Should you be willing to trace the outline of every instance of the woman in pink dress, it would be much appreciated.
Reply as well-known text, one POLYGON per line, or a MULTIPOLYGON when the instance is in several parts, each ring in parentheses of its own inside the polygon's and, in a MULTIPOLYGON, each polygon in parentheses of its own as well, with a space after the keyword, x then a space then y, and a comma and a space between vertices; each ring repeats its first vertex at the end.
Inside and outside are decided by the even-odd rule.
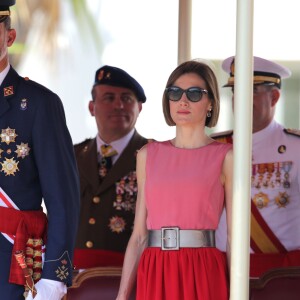
MULTIPOLYGON (((149 143, 138 152, 137 163, 138 194, 134 229, 126 251, 121 282, 117 300, 127 300, 137 279, 137 300, 224 300, 229 298, 227 263, 225 258, 215 246, 215 231, 223 208, 226 204, 227 220, 231 220, 232 178, 232 145, 216 142, 205 134, 205 126, 212 127, 216 125, 220 108, 218 85, 214 73, 207 64, 197 61, 188 61, 178 66, 169 77, 163 96, 163 111, 167 125, 176 126, 176 138, 167 141, 149 143)), ((230 224, 228 224, 228 246, 230 239, 230 224)), ((230 255, 228 248, 227 261, 230 255)))

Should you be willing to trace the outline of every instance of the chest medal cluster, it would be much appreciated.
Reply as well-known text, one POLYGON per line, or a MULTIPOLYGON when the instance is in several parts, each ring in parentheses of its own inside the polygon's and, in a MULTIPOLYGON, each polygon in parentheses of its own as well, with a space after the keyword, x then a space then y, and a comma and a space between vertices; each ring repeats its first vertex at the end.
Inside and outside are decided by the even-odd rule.
POLYGON ((8 127, 5 129, 1 129, 1 133, 0 135, 1 139, 0 146, 0 162, 1 168, 0 172, 3 172, 7 176, 14 176, 19 170, 19 161, 29 155, 30 149, 27 143, 23 143, 17 144, 16 139, 18 135, 15 129, 8 127))
POLYGON ((283 162, 266 163, 256 164, 252 165, 252 180, 251 178, 252 189, 256 189, 256 193, 253 197, 253 201, 256 206, 261 209, 269 205, 270 201, 275 201, 275 203, 279 208, 283 208, 287 206, 290 201, 289 190, 291 186, 290 177, 290 172, 293 164, 292 161, 285 161, 283 162))
MULTIPOLYGON (((116 198, 114 202, 113 201, 113 206, 116 211, 125 211, 134 214, 135 210, 136 199, 137 193, 137 185, 136 172, 134 171, 125 176, 119 180, 121 181, 116 182, 116 198)), ((125 230, 126 222, 124 218, 117 216, 113 216, 110 220, 109 227, 112 232, 119 233, 123 232, 125 230)))

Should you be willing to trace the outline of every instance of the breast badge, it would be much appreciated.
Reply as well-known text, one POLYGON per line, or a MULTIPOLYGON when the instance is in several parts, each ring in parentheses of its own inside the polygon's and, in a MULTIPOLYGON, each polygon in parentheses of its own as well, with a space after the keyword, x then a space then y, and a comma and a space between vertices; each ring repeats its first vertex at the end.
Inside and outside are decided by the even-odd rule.
POLYGON ((22 143, 19 145, 17 145, 17 150, 14 152, 17 153, 17 157, 20 157, 24 159, 28 154, 29 156, 30 147, 28 147, 28 143, 24 144, 26 143, 22 143))
POLYGON ((270 200, 269 201, 268 195, 261 192, 260 192, 253 197, 253 201, 257 208, 261 209, 267 206, 270 200))
POLYGON ((289 202, 289 197, 287 193, 285 192, 279 192, 278 196, 275 199, 275 201, 277 205, 279 208, 286 207, 286 206, 289 202))
POLYGON ((9 159, 5 158, 5 160, 2 164, 1 162, 2 167, 1 171, 5 173, 5 176, 12 175, 14 176, 17 171, 19 170, 18 167, 18 163, 20 163, 16 161, 12 158, 13 159, 9 159))
POLYGON ((23 159, 30 154, 30 146, 29 148, 28 143, 24 143, 16 144, 16 139, 18 136, 15 129, 8 127, 6 129, 2 129, 1 132, 0 155, 0 162, 1 168, 0 172, 4 172, 5 176, 11 176, 9 175, 15 176, 16 172, 20 171, 19 166, 20 159, 23 159))
POLYGON ((27 99, 26 100, 25 98, 21 100, 20 107, 21 110, 26 110, 28 106, 27 99))
POLYGON ((16 139, 17 135, 15 132, 15 129, 12 129, 8 127, 9 128, 3 129, 2 128, 1 137, 1 142, 3 142, 7 144, 8 145, 13 142, 15 142, 15 137, 16 139))
POLYGON ((123 218, 116 216, 115 216, 110 219, 109 228, 110 228, 112 232, 116 233, 120 233, 124 231, 126 223, 123 218))

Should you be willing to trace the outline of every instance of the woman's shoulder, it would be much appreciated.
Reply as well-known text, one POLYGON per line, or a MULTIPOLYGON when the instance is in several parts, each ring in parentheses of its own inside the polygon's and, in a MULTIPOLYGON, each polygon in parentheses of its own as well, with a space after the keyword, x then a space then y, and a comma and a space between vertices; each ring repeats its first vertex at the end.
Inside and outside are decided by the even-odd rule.
POLYGON ((147 153, 151 154, 152 153, 156 153, 166 146, 170 144, 170 141, 161 141, 151 140, 151 142, 149 142, 146 144, 139 150, 137 155, 141 157, 143 156, 145 158, 147 155, 147 153))
POLYGON ((233 148, 233 145, 231 143, 227 143, 221 142, 217 140, 214 140, 213 143, 215 146, 220 148, 221 149, 225 149, 223 150, 228 151, 233 148))

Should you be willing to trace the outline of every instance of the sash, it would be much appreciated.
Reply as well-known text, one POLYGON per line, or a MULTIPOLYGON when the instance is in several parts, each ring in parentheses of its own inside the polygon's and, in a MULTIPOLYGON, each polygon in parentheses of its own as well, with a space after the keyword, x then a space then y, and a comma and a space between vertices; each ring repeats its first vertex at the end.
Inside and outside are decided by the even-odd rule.
POLYGON ((25 291, 24 295, 28 295, 29 289, 34 296, 37 293, 34 285, 41 277, 44 251, 43 245, 46 241, 47 225, 47 217, 42 210, 36 211, 21 211, 3 190, 4 189, 0 188, 0 232, 13 246, 10 270, 9 278, 9 282, 25 286, 25 291))
POLYGON ((272 231, 268 225, 262 217, 252 200, 251 201, 251 228, 250 241, 250 245, 254 253, 287 253, 286 249, 272 231))
MULTIPOLYGON (((19 210, 19 209, 16 205, 4 191, 0 186, 0 206, 9 208, 13 208, 17 210, 19 210)), ((15 236, 10 234, 8 234, 1 232, 1 233, 10 243, 14 244, 15 238, 15 236)))
POLYGON ((4 207, 0 206, 0 231, 14 237, 14 241, 12 253, 9 282, 22 285, 26 284, 27 280, 31 279, 31 273, 34 279, 39 279, 42 271, 42 258, 43 252, 42 245, 46 242, 47 226, 47 217, 42 210, 38 211, 23 211, 8 207, 4 207))

